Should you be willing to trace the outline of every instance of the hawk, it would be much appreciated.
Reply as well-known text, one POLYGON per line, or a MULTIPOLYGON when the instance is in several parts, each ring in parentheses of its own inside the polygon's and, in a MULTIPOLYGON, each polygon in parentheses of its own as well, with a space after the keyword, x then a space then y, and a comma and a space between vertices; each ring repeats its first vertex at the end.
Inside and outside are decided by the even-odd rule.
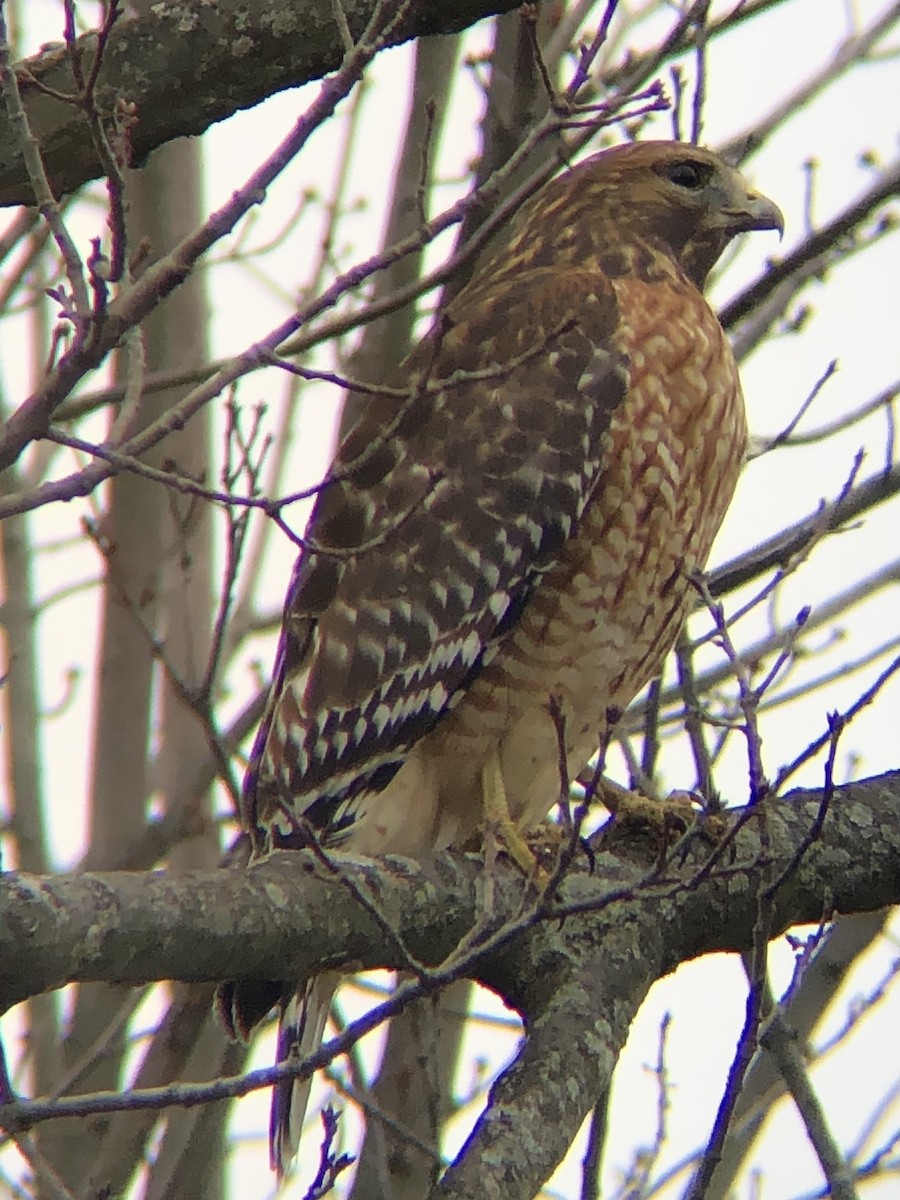
MULTIPOLYGON (((310 829, 322 846, 366 855, 418 853, 468 844, 490 817, 513 856, 528 864, 521 832, 542 821, 559 795, 560 728, 572 779, 596 751, 609 709, 622 709, 658 671, 690 608, 689 574, 702 569, 735 487, 745 448, 746 426, 740 380, 727 338, 701 292, 708 273, 734 235, 783 227, 781 211, 715 154, 686 143, 644 141, 595 154, 549 183, 518 211, 503 239, 405 362, 404 387, 374 397, 343 443, 321 490, 289 588, 269 702, 249 762, 241 815, 258 857, 273 848, 309 845, 310 829)), ((219 1003, 231 1034, 244 1037, 276 1002, 280 1007, 279 1060, 305 1057, 319 1045, 336 981, 334 975, 286 985, 241 980, 223 987, 219 1003)), ((270 1133, 272 1165, 282 1174, 297 1149, 309 1085, 288 1080, 274 1090, 270 1133)))

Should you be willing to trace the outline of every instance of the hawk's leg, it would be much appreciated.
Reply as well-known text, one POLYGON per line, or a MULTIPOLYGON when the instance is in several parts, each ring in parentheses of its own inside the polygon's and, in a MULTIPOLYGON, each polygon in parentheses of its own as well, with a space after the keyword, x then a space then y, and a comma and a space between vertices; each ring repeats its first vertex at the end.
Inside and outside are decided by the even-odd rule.
POLYGON ((528 877, 535 878, 540 874, 540 868, 532 851, 510 813, 498 753, 492 753, 482 770, 482 780, 483 802, 487 829, 495 833, 506 851, 528 877))

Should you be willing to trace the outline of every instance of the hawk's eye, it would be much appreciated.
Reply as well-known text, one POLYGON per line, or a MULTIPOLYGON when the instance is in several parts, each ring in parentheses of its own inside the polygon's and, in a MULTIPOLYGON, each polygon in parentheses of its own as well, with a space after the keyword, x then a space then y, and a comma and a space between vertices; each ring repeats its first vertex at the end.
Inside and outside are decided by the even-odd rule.
POLYGON ((704 187, 709 180, 712 170, 710 165, 684 160, 667 166, 664 173, 669 180, 677 186, 690 191, 697 191, 704 187))

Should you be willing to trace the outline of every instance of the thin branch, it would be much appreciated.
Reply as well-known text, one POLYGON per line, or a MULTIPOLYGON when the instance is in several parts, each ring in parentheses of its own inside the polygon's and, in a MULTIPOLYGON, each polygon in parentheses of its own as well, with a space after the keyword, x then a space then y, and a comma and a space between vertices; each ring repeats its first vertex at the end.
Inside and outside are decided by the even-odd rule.
POLYGON ((711 1136, 687 1191, 685 1200, 703 1200, 721 1157, 722 1151, 747 1072, 758 1045, 762 1016, 762 1000, 765 988, 768 943, 771 932, 771 905, 760 896, 753 950, 749 960, 750 967, 744 1024, 739 1039, 737 1051, 731 1065, 711 1136))
POLYGON ((716 598, 726 595, 772 569, 783 568, 796 555, 804 550, 812 539, 820 535, 820 530, 835 531, 878 505, 900 493, 900 463, 887 471, 882 471, 854 487, 835 502, 823 504, 817 512, 790 526, 719 568, 709 573, 707 581, 711 595, 716 598))
MULTIPOLYGON (((245 213, 264 198, 267 189, 356 84, 367 66, 381 49, 391 28, 398 23, 411 0, 379 0, 364 35, 352 54, 347 55, 339 71, 324 81, 314 102, 277 149, 197 232, 191 235, 145 272, 141 279, 110 304, 102 329, 75 343, 37 389, 8 420, 0 445, 0 471, 13 464, 30 441, 43 435, 55 409, 87 372, 97 366, 118 343, 125 331, 140 322, 172 288, 181 283, 203 253, 229 232, 245 213)), ((143 432, 142 445, 152 445, 175 423, 185 420, 243 372, 244 362, 240 355, 232 369, 219 372, 212 392, 189 397, 170 413, 143 432)), ((282 324, 266 342, 272 350, 299 326, 296 317, 282 324)))
POLYGON ((65 314, 71 318, 76 329, 81 329, 91 310, 84 278, 83 264, 54 197, 45 171, 38 144, 33 134, 23 105, 15 72, 11 66, 10 45, 3 6, 0 4, 0 86, 3 92, 7 115, 11 128, 17 131, 17 140, 20 146, 37 207, 51 231, 64 263, 70 288, 71 306, 65 314))
POLYGON ((900 672, 900 656, 896 656, 868 688, 842 713, 836 713, 829 717, 828 729, 811 743, 780 770, 773 785, 773 790, 778 792, 784 784, 802 765, 818 755, 825 747, 830 745, 833 737, 835 722, 840 722, 842 726, 848 724, 875 700, 889 680, 900 672))
POLYGON ((785 427, 770 439, 766 441, 765 445, 751 457, 756 457, 760 454, 770 452, 785 444, 799 444, 799 440, 793 437, 795 429, 821 393, 825 385, 835 374, 838 368, 837 359, 832 359, 827 365, 794 415, 785 427))
POLYGON ((770 264, 763 274, 722 309, 719 315, 724 328, 729 330, 755 310, 782 284, 789 280, 799 270, 832 249, 846 237, 851 234, 885 203, 900 194, 900 158, 884 168, 871 186, 832 220, 821 227, 779 262, 770 264))
POLYGON ((582 1162, 580 1200, 596 1200, 600 1195, 600 1177, 608 1127, 610 1093, 606 1091, 592 1109, 586 1150, 582 1162))
POLYGON ((806 1131, 823 1171, 831 1200, 858 1200, 853 1168, 843 1156, 831 1131, 825 1111, 811 1083, 806 1065, 791 1031, 784 1022, 780 1009, 776 1007, 775 1012, 762 1031, 759 1044, 773 1055, 784 1080, 793 1097, 806 1131))

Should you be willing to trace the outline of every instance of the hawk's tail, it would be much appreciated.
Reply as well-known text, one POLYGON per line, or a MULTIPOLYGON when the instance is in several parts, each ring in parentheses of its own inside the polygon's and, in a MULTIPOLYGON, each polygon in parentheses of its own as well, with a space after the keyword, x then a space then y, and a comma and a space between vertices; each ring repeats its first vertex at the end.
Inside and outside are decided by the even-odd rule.
MULTIPOLYGON (((276 1060, 278 1064, 290 1059, 301 1062, 315 1052, 322 1042, 325 1026, 338 979, 337 975, 324 975, 310 981, 284 1004, 280 1014, 276 1060)), ((281 1179, 297 1152, 312 1083, 312 1075, 303 1079, 287 1078, 275 1084, 273 1089, 270 1119, 270 1164, 281 1179)))

